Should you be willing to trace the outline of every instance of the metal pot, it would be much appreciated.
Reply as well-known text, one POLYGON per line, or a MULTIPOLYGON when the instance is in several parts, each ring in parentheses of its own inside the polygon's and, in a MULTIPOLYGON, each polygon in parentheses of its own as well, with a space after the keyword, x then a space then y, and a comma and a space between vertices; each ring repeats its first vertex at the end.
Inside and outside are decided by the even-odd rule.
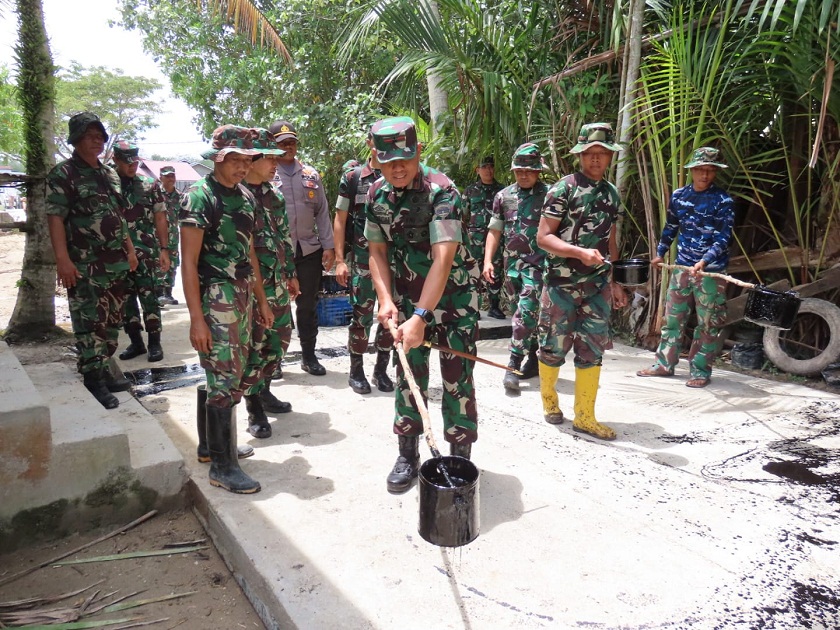
POLYGON ((801 303, 798 293, 792 291, 781 292, 770 289, 762 285, 757 285, 749 290, 745 310, 745 319, 762 326, 787 330, 792 327, 801 303))
POLYGON ((618 284, 630 286, 646 284, 648 282, 650 270, 650 260, 635 258, 633 259, 620 260, 612 263, 612 279, 618 284))

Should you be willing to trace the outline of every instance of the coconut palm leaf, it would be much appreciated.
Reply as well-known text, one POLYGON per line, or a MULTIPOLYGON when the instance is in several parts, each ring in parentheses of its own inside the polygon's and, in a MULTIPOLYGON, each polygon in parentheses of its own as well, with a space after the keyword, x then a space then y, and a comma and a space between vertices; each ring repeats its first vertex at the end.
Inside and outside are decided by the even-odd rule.
POLYGON ((259 10, 256 3, 250 0, 195 0, 199 7, 207 6, 213 13, 222 15, 235 31, 242 33, 251 39, 252 44, 256 45, 258 41, 261 46, 266 44, 272 48, 283 58, 286 63, 291 63, 291 56, 276 29, 263 12, 259 10))

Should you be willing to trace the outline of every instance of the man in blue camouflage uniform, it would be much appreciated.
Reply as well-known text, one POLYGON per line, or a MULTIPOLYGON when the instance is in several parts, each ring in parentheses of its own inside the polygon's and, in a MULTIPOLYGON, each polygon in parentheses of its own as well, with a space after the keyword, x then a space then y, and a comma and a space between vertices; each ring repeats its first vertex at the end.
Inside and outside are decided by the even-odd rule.
POLYGON ((176 172, 173 166, 168 165, 161 168, 159 176, 167 209, 167 221, 169 234, 168 249, 170 264, 168 271, 160 271, 158 277, 159 282, 157 293, 159 302, 162 306, 178 304, 178 300, 172 296, 172 290, 174 286, 177 270, 180 263, 179 246, 179 216, 181 201, 181 194, 176 187, 176 172))
POLYGON ((244 396, 248 413, 249 432, 254 438, 269 438, 273 433, 265 412, 276 414, 292 412, 292 404, 279 400, 270 390, 271 380, 290 343, 292 328, 291 302, 298 294, 298 284, 293 261, 294 255, 283 196, 275 191, 271 183, 275 175, 277 160, 285 152, 278 149, 268 129, 252 129, 252 147, 261 154, 253 163, 245 179, 244 186, 253 194, 256 204, 253 238, 256 254, 259 261, 265 294, 274 316, 273 327, 267 328, 255 318, 251 339, 252 345, 243 381, 247 386, 244 396))
MULTIPOLYGON (((405 349, 410 367, 424 398, 428 397, 430 349, 423 345, 426 340, 474 355, 478 332, 477 264, 465 249, 461 198, 453 182, 442 173, 421 164, 415 125, 411 118, 399 117, 380 120, 371 129, 376 154, 383 177, 375 182, 367 193, 365 235, 369 243, 371 271, 379 304, 379 321, 387 325, 400 323, 393 337, 405 349)), ((445 438, 450 444, 450 454, 470 458, 472 444, 477 438, 477 415, 472 361, 440 351, 440 367, 443 384, 442 407, 445 438)), ((389 492, 405 492, 411 485, 419 469, 419 438, 423 433, 422 420, 416 407, 411 401, 411 393, 402 365, 398 363, 394 431, 398 436, 399 456, 386 482, 389 492)))
POLYGON ((128 204, 125 216, 139 262, 137 269, 129 274, 125 309, 124 328, 132 343, 118 356, 122 360, 129 360, 148 352, 141 335, 144 324, 149 338, 148 361, 155 362, 163 359, 163 351, 160 341, 162 325, 161 318, 161 308, 157 298, 158 273, 169 271, 169 265, 167 209, 162 189, 155 179, 137 173, 140 161, 138 146, 122 140, 113 146, 113 158, 116 170, 120 178, 123 196, 128 204), (143 324, 141 324, 138 298, 143 312, 143 324))
MULTIPOLYGON (((495 195, 505 187, 495 179, 494 156, 486 156, 475 169, 479 179, 464 190, 463 196, 465 207, 468 241, 467 245, 471 256, 481 265, 480 270, 483 276, 486 240, 493 202, 495 195)), ((484 279, 480 283, 480 287, 487 291, 489 303, 488 317, 498 319, 506 318, 500 307, 500 294, 503 280, 502 276, 498 276, 491 283, 484 279)), ((503 262, 502 250, 498 249, 492 263, 500 269, 503 262)))
POLYGON ((212 147, 201 156, 214 162, 214 171, 192 185, 184 198, 180 215, 182 255, 182 281, 190 316, 190 342, 196 350, 207 377, 206 398, 206 431, 211 463, 209 475, 211 484, 235 493, 255 493, 261 486, 239 468, 234 408, 244 393, 243 377, 251 348, 252 316, 259 317, 266 328, 272 327, 274 316, 266 298, 253 241, 255 203, 253 195, 241 184, 259 153, 252 148, 251 130, 227 124, 214 130, 212 147), (258 313, 253 313, 255 297, 258 313))
POLYGON ((281 120, 272 123, 268 130, 273 134, 278 147, 285 152, 278 160, 276 185, 285 199, 287 213, 295 255, 294 261, 300 289, 300 293, 295 301, 296 325, 301 346, 301 370, 320 377, 327 372, 315 355, 319 323, 317 309, 323 271, 332 269, 335 258, 332 223, 322 180, 317 170, 297 159, 299 143, 296 129, 290 122, 281 120))
POLYGON ((734 221, 733 201, 725 191, 714 183, 719 169, 729 168, 721 161, 719 151, 712 147, 701 147, 694 152, 692 160, 684 167, 691 171, 692 183, 676 190, 671 197, 661 238, 657 247, 657 254, 650 264, 661 263, 678 232, 676 264, 691 268, 674 270, 669 283, 660 344, 653 367, 637 371, 638 376, 672 376, 679 359, 683 331, 693 308, 696 308, 697 322, 688 356, 690 375, 686 385, 693 388, 703 388, 709 383, 714 360, 719 350, 718 336, 726 314, 726 280, 698 275, 702 271, 725 273, 729 259, 728 249, 734 221))
MULTIPOLYGON (((339 284, 350 287, 352 315, 348 331, 348 350, 350 354, 350 369, 348 384, 355 393, 367 394, 372 391, 364 372, 363 357, 368 347, 370 330, 373 323, 376 295, 370 273, 368 244, 364 234, 365 221, 365 203, 370 185, 380 177, 379 164, 373 151, 365 166, 358 165, 345 171, 341 179, 335 208, 334 237, 336 256, 336 279, 339 284)), ((389 392, 394 391, 394 386, 386 371, 393 346, 393 339, 390 332, 382 323, 378 323, 374 341, 377 354, 373 375, 374 382, 380 391, 389 392)), ((369 148, 373 149, 373 141, 369 131, 366 141, 369 148)))
MULTIPOLYGON (((540 179, 540 173, 546 168, 538 147, 532 143, 526 143, 517 148, 513 156, 511 167, 517 182, 501 190, 493 200, 484 261, 484 279, 490 283, 496 279, 495 265, 491 261, 500 244, 504 244, 503 268, 498 269, 504 275, 505 289, 511 300, 517 299, 517 306, 512 319, 511 354, 508 367, 522 371, 522 378, 532 378, 538 375, 537 344, 537 326, 545 252, 537 246, 536 240, 542 207, 548 187, 540 179), (521 362, 527 353, 528 359, 523 367, 521 362)), ((519 375, 509 370, 503 378, 503 388, 515 395, 520 391, 519 375)))
POLYGON ((596 420, 594 411, 604 351, 612 347, 611 333, 609 320, 612 306, 624 307, 628 298, 622 287, 611 281, 611 268, 605 261, 606 255, 617 260, 616 220, 620 212, 620 201, 617 188, 603 178, 615 153, 622 148, 614 142, 612 127, 606 123, 583 124, 572 153, 580 158, 580 171, 564 177, 550 188, 546 196, 538 231, 538 244, 547 254, 539 322, 540 344, 540 379, 544 418, 548 423, 559 424, 563 419, 555 387, 559 371, 569 350, 574 349, 575 377, 574 430, 607 440, 615 439, 615 432, 596 420))
POLYGON ((99 157, 109 136, 97 115, 84 111, 70 118, 68 142, 74 149, 71 158, 56 165, 47 176, 46 210, 51 242, 55 256, 58 282, 67 289, 71 321, 78 351, 78 370, 83 376, 85 386, 106 409, 119 406, 119 400, 110 392, 127 390, 130 385, 127 380, 115 381, 108 370, 108 362, 116 350, 123 311, 128 273, 137 267, 137 259, 124 216, 125 202, 121 194, 119 178, 113 169, 101 163, 99 157))

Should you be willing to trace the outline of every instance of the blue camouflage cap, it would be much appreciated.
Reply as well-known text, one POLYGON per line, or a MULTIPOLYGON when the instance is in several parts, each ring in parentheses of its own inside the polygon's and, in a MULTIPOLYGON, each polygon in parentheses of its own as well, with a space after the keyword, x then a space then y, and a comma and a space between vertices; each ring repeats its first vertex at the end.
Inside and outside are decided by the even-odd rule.
POLYGON ((371 129, 377 160, 381 163, 399 160, 410 160, 416 156, 418 144, 415 123, 410 117, 393 117, 380 120, 374 124, 371 129))

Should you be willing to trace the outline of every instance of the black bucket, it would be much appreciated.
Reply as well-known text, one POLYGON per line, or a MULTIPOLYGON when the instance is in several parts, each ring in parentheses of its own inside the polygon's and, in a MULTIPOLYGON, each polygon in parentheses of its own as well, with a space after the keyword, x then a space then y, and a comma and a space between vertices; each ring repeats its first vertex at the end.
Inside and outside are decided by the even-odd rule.
POLYGON ((650 261, 643 259, 628 259, 612 262, 612 278, 616 283, 629 286, 642 285, 648 283, 650 268, 650 261))
POLYGON ((782 292, 773 290, 761 285, 757 285, 749 290, 745 310, 745 319, 761 326, 786 330, 792 327, 801 303, 798 293, 792 291, 782 292))
POLYGON ((445 456, 427 460, 419 468, 419 500, 420 506, 418 532, 429 543, 443 547, 457 547, 469 544, 478 537, 480 525, 479 490, 479 470, 470 460, 461 457, 445 456), (456 487, 450 487, 439 467, 442 463, 456 487))

